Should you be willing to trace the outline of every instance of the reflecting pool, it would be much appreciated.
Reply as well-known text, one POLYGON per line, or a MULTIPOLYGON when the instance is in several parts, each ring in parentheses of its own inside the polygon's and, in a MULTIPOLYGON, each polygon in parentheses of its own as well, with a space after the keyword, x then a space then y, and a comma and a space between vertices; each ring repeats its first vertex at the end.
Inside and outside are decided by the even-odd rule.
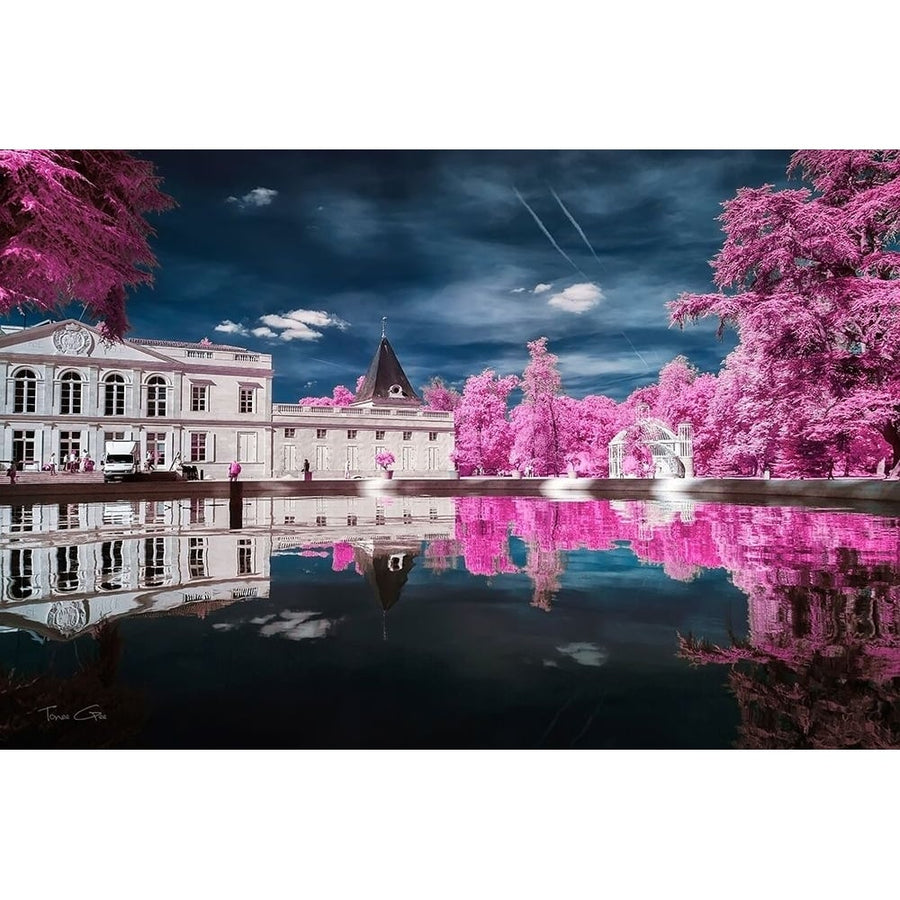
POLYGON ((229 530, 229 502, 209 499, 0 506, 0 747, 381 748, 602 748, 895 747, 900 739, 900 519, 852 512, 691 502, 373 496, 368 497, 247 499, 241 529, 229 530))

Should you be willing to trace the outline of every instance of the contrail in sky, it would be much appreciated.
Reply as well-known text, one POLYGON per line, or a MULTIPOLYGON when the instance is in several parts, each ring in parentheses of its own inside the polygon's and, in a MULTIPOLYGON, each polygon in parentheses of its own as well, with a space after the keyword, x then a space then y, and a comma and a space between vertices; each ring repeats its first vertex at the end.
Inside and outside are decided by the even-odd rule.
POLYGON ((566 216, 576 229, 593 256, 598 263, 601 262, 588 239, 585 233, 578 223, 563 203, 552 187, 548 185, 549 189, 566 216))
POLYGON ((351 368, 349 366, 336 364, 320 358, 308 357, 310 359, 337 368, 347 371, 351 368))
POLYGON ((519 200, 529 212, 545 235, 554 247, 572 266, 577 271, 587 280, 588 277, 561 248, 544 225, 533 209, 529 206, 515 186, 513 186, 513 190, 519 200))
POLYGON ((627 336, 624 331, 620 332, 629 344, 636 355, 641 361, 644 364, 646 372, 650 372, 651 370, 649 365, 642 355, 638 351, 628 336, 627 336))

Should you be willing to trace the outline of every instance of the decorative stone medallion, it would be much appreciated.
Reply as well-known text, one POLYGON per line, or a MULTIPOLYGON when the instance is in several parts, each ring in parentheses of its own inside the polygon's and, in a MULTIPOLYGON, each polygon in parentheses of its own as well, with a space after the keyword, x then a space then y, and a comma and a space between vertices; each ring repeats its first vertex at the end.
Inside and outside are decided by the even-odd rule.
POLYGON ((87 612, 83 601, 58 601, 53 604, 48 614, 47 625, 63 636, 68 637, 80 631, 85 627, 87 620, 87 612))
POLYGON ((77 324, 71 322, 53 332, 53 344, 58 352, 68 355, 90 355, 94 347, 94 340, 91 332, 77 324))

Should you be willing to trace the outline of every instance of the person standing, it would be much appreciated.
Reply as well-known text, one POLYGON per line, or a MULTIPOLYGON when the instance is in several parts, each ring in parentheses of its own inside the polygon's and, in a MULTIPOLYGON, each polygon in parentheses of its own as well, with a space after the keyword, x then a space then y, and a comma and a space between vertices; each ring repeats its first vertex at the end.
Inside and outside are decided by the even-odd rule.
POLYGON ((349 479, 350 477, 350 463, 348 459, 345 464, 345 479, 349 479))
POLYGON ((308 481, 311 480, 310 464, 308 459, 304 459, 303 469, 304 477, 304 481, 308 481))
POLYGON ((240 463, 236 461, 232 461, 229 467, 229 479, 232 483, 238 481, 238 477, 242 470, 240 463))
POLYGON ((7 474, 10 480, 10 486, 14 486, 16 484, 17 472, 17 463, 14 459, 11 463, 8 469, 7 474))
POLYGON ((57 473, 57 456, 55 452, 51 452, 49 460, 49 468, 50 474, 55 476, 57 473))

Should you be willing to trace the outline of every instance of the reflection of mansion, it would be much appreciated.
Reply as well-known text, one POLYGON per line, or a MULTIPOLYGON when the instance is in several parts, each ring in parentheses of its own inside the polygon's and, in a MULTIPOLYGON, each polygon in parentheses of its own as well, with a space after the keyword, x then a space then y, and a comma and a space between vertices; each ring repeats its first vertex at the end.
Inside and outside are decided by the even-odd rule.
POLYGON ((70 453, 100 461, 107 440, 137 441, 142 461, 150 455, 159 468, 168 469, 178 460, 204 469, 205 477, 224 478, 231 460, 241 461, 244 477, 299 476, 305 459, 318 478, 375 474, 375 455, 383 450, 394 453, 396 474, 446 478, 454 471, 450 456, 454 446, 453 413, 426 410, 409 382, 389 342, 383 337, 354 404, 344 408, 319 408, 272 402, 272 356, 225 344, 136 339, 107 343, 96 329, 71 319, 28 327, 0 325, 0 406, 5 414, 0 442, 0 461, 18 460, 27 468, 41 468, 55 453, 57 464, 70 453))
POLYGON ((0 508, 0 632, 24 631, 45 639, 68 639, 89 632, 104 621, 135 615, 202 615, 235 602, 270 597, 270 555, 343 541, 378 561, 386 553, 388 570, 406 571, 423 540, 449 538, 453 533, 455 519, 453 498, 399 497, 364 497, 300 498, 245 498, 242 530, 229 530, 229 503, 204 497, 171 501, 141 500, 98 503, 27 504, 0 508))

